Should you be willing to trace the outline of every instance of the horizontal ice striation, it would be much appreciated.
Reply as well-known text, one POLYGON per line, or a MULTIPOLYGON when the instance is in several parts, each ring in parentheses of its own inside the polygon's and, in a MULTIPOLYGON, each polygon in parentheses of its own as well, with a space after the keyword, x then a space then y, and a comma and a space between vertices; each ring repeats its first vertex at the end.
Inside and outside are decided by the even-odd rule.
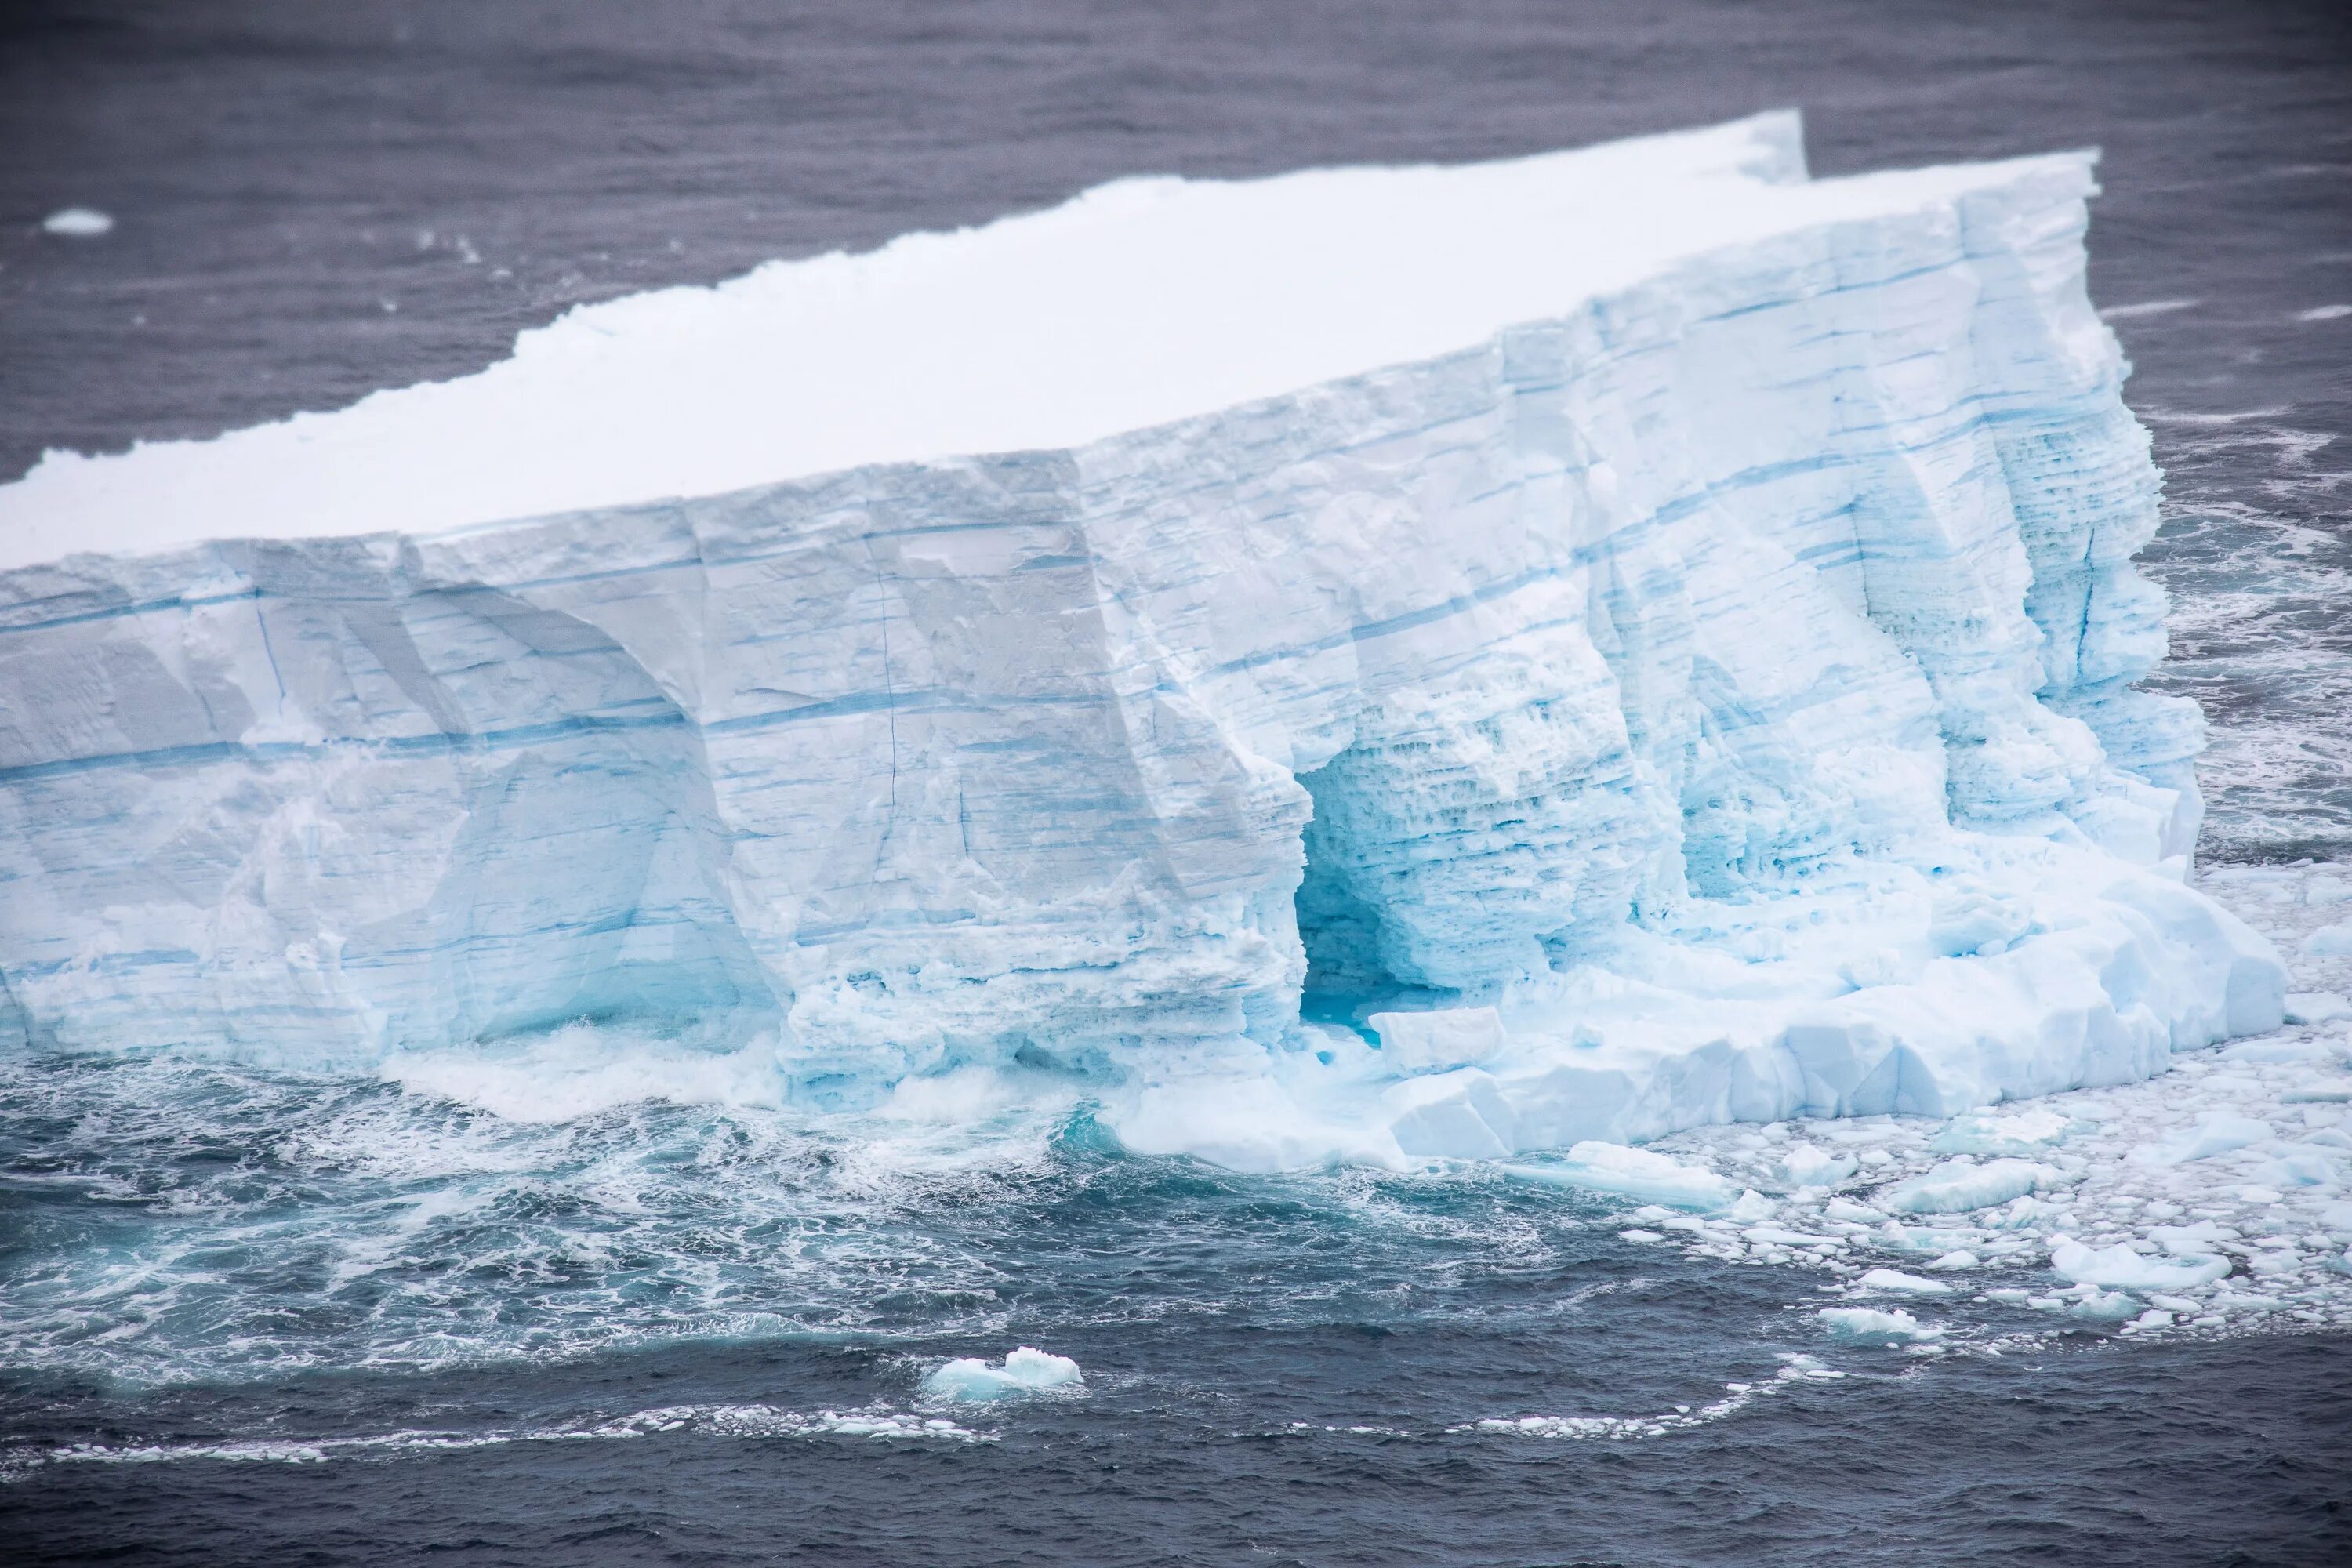
MULTIPOLYGON (((349 1063, 541 1036, 583 1017, 710 1048, 772 1051, 791 1093, 817 1107, 873 1104, 912 1078, 967 1069, 1077 1075, 1128 1145, 1252 1166, 1506 1153, 1794 1114, 1931 1113, 2162 1071, 2171 1052, 2277 1026, 2284 975, 2263 941, 2180 881, 2197 826, 2195 709, 2132 687, 2163 651, 2162 599, 2130 563, 2154 526, 2158 478, 2083 282, 2085 154, 1808 184, 1788 116, 1507 166, 1276 181, 1300 226, 1414 226, 1402 196, 1470 188, 1477 213, 1523 189, 1568 216, 1494 285, 1501 310, 1559 296, 1434 353, 1309 380, 1348 355, 1328 343, 1265 351, 1247 373, 1284 389, 1031 450, 914 458, 819 473, 783 431, 768 483, 535 518, 483 518, 509 491, 438 474, 417 399, 114 460, 57 459, 0 498, 16 567, 0 574, 0 974, 9 1030, 44 1047, 195 1046, 349 1063), (333 488, 374 431, 415 463, 419 528, 375 527, 396 464, 300 537, 303 474, 333 488), (193 540, 242 487, 253 493, 254 537, 193 540)), ((1035 419, 992 427, 1046 436, 1104 417, 1055 377, 1139 383, 1212 384, 1268 302, 1208 268, 1192 291, 1129 301, 1167 342, 1039 350, 1035 419)), ((950 240, 983 250, 1023 225, 1118 230, 1131 206, 1095 199, 950 240)), ((520 468, 551 465, 550 420, 523 409, 520 468)), ((908 416, 884 440, 919 450, 927 420, 908 416)), ((463 382, 446 418, 481 436, 463 382)), ((651 451, 618 489, 666 482, 651 451)))

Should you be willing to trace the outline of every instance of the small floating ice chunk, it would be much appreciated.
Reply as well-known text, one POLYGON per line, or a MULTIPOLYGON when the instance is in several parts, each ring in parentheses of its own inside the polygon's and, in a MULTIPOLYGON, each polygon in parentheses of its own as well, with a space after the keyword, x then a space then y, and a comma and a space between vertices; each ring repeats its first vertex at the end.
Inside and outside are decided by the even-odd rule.
POLYGON ((2292 1025, 2319 1025, 2352 1016, 2352 1000, 2334 992, 2299 992, 2288 994, 2285 999, 2285 1023, 2292 1025))
POLYGON ((103 237, 114 226, 114 219, 102 210, 81 206, 71 206, 49 214, 43 221, 41 227, 45 233, 66 237, 87 238, 103 237))
POLYGON ((1024 1345, 1008 1353, 1001 1365, 993 1366, 977 1358, 958 1358, 934 1370, 923 1380, 923 1392, 932 1397, 964 1400, 986 1400, 1033 1394, 1083 1384, 1079 1365, 1073 1360, 1024 1345))
POLYGON ((1853 1174, 1858 1167, 1858 1161, 1854 1156, 1832 1154, 1810 1143, 1799 1142, 1791 1145, 1782 1153, 1780 1162, 1780 1174, 1790 1185, 1801 1188, 1832 1186, 1853 1174))
POLYGON ((1930 1296, 1949 1294, 1953 1289, 1949 1284, 1886 1268, 1876 1268, 1866 1272, 1855 1282, 1861 1289, 1871 1291, 1930 1296))
POLYGON ((1906 1252, 1938 1258, 1956 1251, 1970 1248, 1981 1242, 1981 1234, 1973 1228, 1909 1227, 1890 1219, 1879 1227, 1879 1239, 1883 1244, 1906 1252))
POLYGON ((2134 1318, 2142 1309, 2138 1299, 2123 1291, 2105 1291, 2093 1288, 2066 1309, 2070 1315, 2100 1321, 2121 1321, 2134 1318))
POLYGON ((2177 1291, 2209 1283, 2228 1275, 2231 1267, 2226 1258, 2211 1256, 2167 1258, 2137 1254, 2127 1242, 2095 1250, 2072 1239, 2062 1239, 2051 1251, 2051 1266, 2057 1274, 2075 1284, 2125 1289, 2177 1291))
POLYGON ((1927 1266, 1930 1269, 1940 1271, 1960 1271, 1976 1268, 1979 1266, 1979 1260, 1974 1252, 1965 1249, 1956 1249, 1945 1253, 1932 1260, 1927 1266))
POLYGON ((1633 1197, 1676 1208, 1708 1211, 1733 1207, 1740 1194, 1726 1179, 1705 1168, 1682 1164, 1667 1156, 1645 1150, 1589 1139, 1572 1145, 1563 1161, 1538 1165, 1505 1166, 1507 1173, 1522 1179, 1633 1197))
POLYGON ((2261 1037, 2233 1044, 2223 1053, 2232 1063, 2251 1063, 2260 1065, 2317 1064, 2330 1060, 2336 1053, 2328 1045, 2315 1039, 2291 1039, 2275 1037, 2261 1037))
POLYGON ((2176 1258, 2210 1258, 2226 1239, 2234 1239, 2238 1233, 2215 1220, 2200 1220, 2197 1225, 2148 1225, 2147 1238, 2176 1258))
POLYGON ((2012 1157, 1997 1158, 1981 1164, 1958 1155, 1920 1174, 1880 1189, 1872 1194, 1874 1204, 1891 1212, 1920 1215, 1958 1213, 1990 1206, 2064 1182, 2064 1174, 2051 1165, 2012 1157))
POLYGON ((1822 1309, 1816 1315, 1832 1336, 1860 1343, 1891 1344, 1924 1342, 1941 1339, 1946 1331, 1942 1327, 1922 1324, 1907 1310, 1847 1307, 1822 1309))
POLYGON ((1838 1238, 1796 1231, 1771 1225, 1759 1225, 1749 1227, 1742 1233, 1746 1239, 1756 1246, 1769 1247, 1835 1247, 1838 1238))
POLYGON ((2074 1125, 2070 1118, 2055 1110, 2039 1107, 2006 1116, 1978 1113, 1958 1117, 1943 1129, 1929 1144, 1930 1150, 1937 1153, 2006 1156, 2030 1155, 2063 1140, 2074 1125))
POLYGON ((2323 927, 2307 935, 2301 945, 2305 956, 2317 957, 2352 956, 2352 922, 2342 922, 2323 927))
POLYGON ((2197 1126, 2156 1143, 2135 1148, 2126 1158, 2136 1165, 2166 1167, 2189 1163, 2270 1140, 2274 1134, 2269 1124, 2247 1116, 2228 1112, 2211 1112, 2203 1117, 2197 1126))

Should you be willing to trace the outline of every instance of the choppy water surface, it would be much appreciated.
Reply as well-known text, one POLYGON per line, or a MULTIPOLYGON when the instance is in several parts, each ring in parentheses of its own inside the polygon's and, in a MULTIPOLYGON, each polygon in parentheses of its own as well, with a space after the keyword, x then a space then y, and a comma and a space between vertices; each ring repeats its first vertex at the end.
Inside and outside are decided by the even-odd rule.
MULTIPOLYGON (((2352 1277, 2331 1271, 2321 1215, 2268 1205, 2251 1166, 2220 1203, 2247 1240, 2245 1288, 2210 1330, 2124 1333, 2116 1320, 1992 1297, 2053 1283, 2024 1240, 1911 1309, 1934 1335, 1857 1341, 1820 1318, 1874 1243, 1701 1245, 1616 1205, 1477 1169, 1255 1178, 1118 1156, 1075 1100, 979 1104, 937 1122, 810 1123, 703 1067, 688 1105, 630 1099, 607 1074, 566 1100, 523 1062, 391 1084, 180 1059, 0 1063, 0 1545, 16 1561, 1224 1563, 2323 1563, 2352 1559, 2352 1277), (978 1407, 926 1399, 930 1367, 1025 1342, 1076 1359, 1084 1388, 978 1407)), ((1254 173, 1341 160, 1499 155, 1801 103, 1822 170, 2103 142, 2109 195, 2095 209, 2093 288, 2140 367, 2131 390, 2171 478, 2167 525, 2149 560, 2176 596, 2175 654, 2157 684, 2199 696, 2210 716, 2209 863, 2352 858, 2352 37, 2334 6, 1601 5, 971 6, 174 6, 59 3, 0 16, 0 458, 222 428, 483 363, 568 303, 1035 205, 1126 172, 1254 173), (116 215, 102 240, 40 235, 41 215, 79 202, 116 215)), ((2335 1025, 2094 1107, 2111 1130, 2224 1104, 2326 1140, 2342 1109, 2280 1074, 2335 1025)), ((2088 1144, 2073 1226, 2126 1237, 2183 1195, 2088 1144)), ((2313 882, 2216 883, 2292 946, 2313 882)), ((1680 1146, 1729 1170, 1750 1155, 1729 1133, 1680 1146)))
POLYGON ((1843 1334, 1819 1315, 1838 1277, 1804 1260, 1666 1246, 1613 1205, 1478 1168, 1259 1178, 1116 1156, 1075 1107, 959 1129, 908 1123, 813 1127, 784 1110, 634 1103, 558 1123, 524 1122, 412 1089, 184 1064, 77 1060, 25 1065, 0 1096, 0 1187, 7 1220, 0 1525, 40 1558, 283 1562, 299 1549, 352 1561, 450 1552, 466 1561, 768 1560, 782 1542, 833 1562, 1983 1562, 2063 1550, 2069 1561, 2318 1561, 2347 1540, 2337 1504, 2352 1439, 2352 1292, 2287 1290, 2247 1341, 2130 1344, 2109 1318, 2038 1314, 1973 1291, 2045 1279, 2036 1258, 1992 1263, 1952 1296, 1908 1305, 1933 1339, 1843 1334), (982 1405, 926 1398, 921 1376, 945 1359, 1029 1342, 1078 1360, 1084 1387, 982 1405))

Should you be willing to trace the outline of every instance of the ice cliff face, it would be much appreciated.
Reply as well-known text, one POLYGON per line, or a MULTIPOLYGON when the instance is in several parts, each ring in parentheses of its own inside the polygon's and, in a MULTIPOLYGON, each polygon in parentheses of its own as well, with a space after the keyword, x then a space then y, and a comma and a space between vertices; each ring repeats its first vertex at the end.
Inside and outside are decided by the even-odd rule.
MULTIPOLYGON (((2163 650, 2162 597, 2130 564, 2154 528, 2158 478, 2083 282, 2085 156, 1808 184, 1784 117, 1485 171, 1409 171, 1410 189, 1558 206, 1559 258, 1512 256, 1489 311, 1411 329, 1477 333, 1401 361, 1379 327, 1359 368, 1328 345, 1262 354, 1255 396, 1181 411, 1070 398, 1000 456, 955 444, 969 408, 841 448, 884 458, 824 472, 822 442, 752 428, 709 474, 782 476, 718 493, 556 429, 520 444, 543 500, 604 464, 614 495, 674 482, 688 495, 506 521, 506 484, 446 479, 417 400, 115 460, 55 459, 0 497, 11 569, 0 574, 0 1026, 45 1047, 194 1044, 322 1061, 513 1040, 584 1017, 715 1047, 772 1051, 792 1093, 818 1105, 872 1103, 911 1079, 1033 1070, 1083 1078, 1129 1144, 1249 1164, 1497 1153, 1802 1111, 1928 1111, 2160 1071, 2170 1051, 2277 1024, 2284 976, 2261 939, 2179 882, 2197 826, 2194 708, 2132 688, 2163 650), (1679 215, 1646 242, 1613 239, 1654 210, 1679 215), (391 528, 407 462, 420 525, 391 528)), ((1205 398, 1223 343, 1213 277, 1189 299, 1129 299, 1183 346, 1087 371, 1205 398)), ((1275 183, 1312 226, 1319 177, 1393 226, 1399 190, 1332 175, 1275 183)), ((495 418, 451 402, 450 449, 497 437, 495 418)), ((1127 205, 1093 197, 1086 232, 1119 229, 1127 205)))

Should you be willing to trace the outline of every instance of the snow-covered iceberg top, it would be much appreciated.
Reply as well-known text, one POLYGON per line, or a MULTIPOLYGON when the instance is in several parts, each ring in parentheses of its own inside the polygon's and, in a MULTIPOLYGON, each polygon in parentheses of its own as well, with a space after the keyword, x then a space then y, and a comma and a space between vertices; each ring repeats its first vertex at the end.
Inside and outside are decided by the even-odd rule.
POLYGON ((1833 217, 1917 206, 1969 172, 1806 186, 1798 119, 1780 112, 1698 132, 1484 165, 1326 170, 1244 183, 1127 178, 1058 207, 958 232, 914 234, 871 253, 773 263, 716 288, 671 288, 581 309, 518 339, 513 357, 473 377, 379 393, 340 413, 303 415, 210 441, 142 445, 126 459, 51 452, 23 485, 0 488, 0 567, 89 549, 122 550, 231 537, 300 538, 386 531, 418 533, 567 510, 702 496, 793 478, 961 454, 1064 448, 1465 348, 1513 323, 1562 314, 1601 290, 1637 281, 1664 260, 1833 217))
POLYGON ((342 1062, 572 1037, 574 1024, 773 1063, 757 1074, 813 1106, 866 1106, 975 1073, 1084 1088, 1127 1143, 1249 1165, 1510 1154, 1801 1111, 1937 1111, 2159 1071, 2170 1051, 2277 1023, 2284 977, 2263 942, 2179 881, 2197 824, 2195 709, 2133 687, 2163 650, 2162 597, 2130 564, 2154 527, 2158 479, 2082 279, 2087 154, 1808 183, 1791 115, 1471 168, 1333 171, 1243 184, 1124 181, 1051 212, 575 311, 487 373, 220 438, 46 462, 0 495, 0 1026, 42 1046, 194 1045, 342 1062))

